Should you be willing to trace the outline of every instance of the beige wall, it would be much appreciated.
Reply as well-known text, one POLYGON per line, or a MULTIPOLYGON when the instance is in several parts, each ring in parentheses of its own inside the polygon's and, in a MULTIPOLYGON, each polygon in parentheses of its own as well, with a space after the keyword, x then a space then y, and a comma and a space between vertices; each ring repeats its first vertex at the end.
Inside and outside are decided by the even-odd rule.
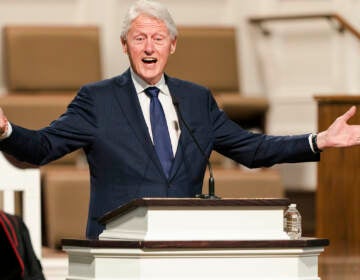
MULTIPOLYGON (((360 29, 360 22, 358 16, 360 9, 360 0, 191 0, 161 0, 167 5, 179 25, 234 25, 238 27, 239 78, 244 95, 267 96, 272 104, 268 121, 268 132, 274 134, 290 134, 316 131, 316 105, 312 97, 316 93, 347 93, 352 94, 360 92, 360 57, 359 42, 348 34, 339 34, 326 20, 317 20, 305 22, 273 23, 268 25, 273 36, 265 37, 255 28, 248 25, 247 18, 252 15, 334 12, 338 12, 360 29)), ((119 74, 128 66, 127 58, 122 54, 119 37, 122 19, 127 7, 134 1, 126 0, 0 0, 0 27, 6 24, 22 23, 35 24, 98 24, 102 31, 101 45, 102 49, 104 78, 119 74)), ((316 164, 308 164, 284 165, 280 166, 286 188, 315 189, 316 177, 316 164)), ((5 87, 2 69, 0 69, 0 91, 5 92, 5 87)))

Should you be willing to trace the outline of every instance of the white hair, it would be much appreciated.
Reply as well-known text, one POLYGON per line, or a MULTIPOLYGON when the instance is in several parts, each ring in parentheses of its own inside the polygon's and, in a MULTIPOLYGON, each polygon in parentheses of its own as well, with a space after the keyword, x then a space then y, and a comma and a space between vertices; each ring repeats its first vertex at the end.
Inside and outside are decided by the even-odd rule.
POLYGON ((126 37, 131 25, 132 21, 136 19, 139 15, 144 14, 149 16, 160 20, 164 22, 169 32, 172 39, 174 39, 177 37, 178 33, 175 23, 171 15, 168 10, 164 5, 160 3, 155 1, 145 0, 139 0, 132 5, 129 9, 124 19, 123 24, 121 35, 122 40, 126 40, 126 37))

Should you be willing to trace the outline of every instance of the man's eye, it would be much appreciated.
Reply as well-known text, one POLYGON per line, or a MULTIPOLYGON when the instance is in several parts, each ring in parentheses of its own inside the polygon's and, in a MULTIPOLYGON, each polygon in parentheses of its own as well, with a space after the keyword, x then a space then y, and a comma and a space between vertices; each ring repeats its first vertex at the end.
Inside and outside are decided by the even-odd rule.
POLYGON ((144 37, 136 37, 135 40, 138 41, 143 41, 144 39, 144 37))

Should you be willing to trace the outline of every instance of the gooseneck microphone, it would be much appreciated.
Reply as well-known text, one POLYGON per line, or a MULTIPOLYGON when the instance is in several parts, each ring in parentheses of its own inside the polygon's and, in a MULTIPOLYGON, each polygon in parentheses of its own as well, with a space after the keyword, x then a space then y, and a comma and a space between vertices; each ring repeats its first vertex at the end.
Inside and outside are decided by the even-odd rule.
POLYGON ((197 198, 210 199, 220 199, 220 197, 216 196, 215 193, 215 180, 213 174, 212 166, 209 160, 204 151, 201 147, 200 145, 186 121, 184 119, 180 111, 179 107, 179 103, 173 95, 172 96, 172 101, 175 108, 177 114, 179 118, 184 125, 184 126, 189 133, 194 142, 204 158, 206 159, 207 165, 209 172, 209 178, 208 187, 209 193, 207 194, 197 194, 196 196, 197 198))

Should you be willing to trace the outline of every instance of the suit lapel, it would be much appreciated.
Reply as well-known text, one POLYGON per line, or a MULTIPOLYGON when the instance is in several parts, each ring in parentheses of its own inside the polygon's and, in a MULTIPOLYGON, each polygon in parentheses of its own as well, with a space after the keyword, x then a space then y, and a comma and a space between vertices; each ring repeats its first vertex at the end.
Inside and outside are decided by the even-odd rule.
MULTIPOLYGON (((134 86, 131 78, 130 69, 122 75, 116 78, 116 83, 119 88, 115 93, 116 99, 123 112, 125 117, 133 130, 142 147, 154 163, 166 180, 166 177, 163 171, 162 167, 152 143, 149 133, 134 86)), ((178 116, 181 132, 175 157, 169 179, 170 180, 176 175, 183 161, 184 153, 189 142, 191 143, 192 139, 188 131, 181 120, 179 115, 178 116)), ((186 109, 184 106, 185 101, 185 97, 180 85, 175 80, 165 76, 170 92, 179 103, 179 109, 183 117, 188 116, 186 109)))
MULTIPOLYGON (((188 131, 184 125, 179 115, 178 114, 178 119, 180 126, 181 130, 181 134, 179 140, 177 150, 175 156, 174 162, 172 167, 169 180, 175 176, 183 162, 183 159, 185 155, 184 153, 188 144, 192 140, 188 131)), ((170 92, 174 99, 178 101, 179 106, 178 107, 180 112, 183 117, 187 115, 186 113, 186 109, 184 106, 185 101, 184 98, 185 97, 181 88, 174 80, 166 76, 165 75, 167 84, 169 88, 170 92)))
POLYGON ((152 160, 159 170, 161 174, 165 177, 161 164, 158 158, 149 134, 148 129, 141 108, 136 92, 135 88, 131 79, 130 69, 122 75, 116 78, 117 85, 119 86, 119 90, 115 92, 116 99, 123 112, 125 117, 132 128, 136 137, 140 142, 142 147, 148 155, 152 160))

